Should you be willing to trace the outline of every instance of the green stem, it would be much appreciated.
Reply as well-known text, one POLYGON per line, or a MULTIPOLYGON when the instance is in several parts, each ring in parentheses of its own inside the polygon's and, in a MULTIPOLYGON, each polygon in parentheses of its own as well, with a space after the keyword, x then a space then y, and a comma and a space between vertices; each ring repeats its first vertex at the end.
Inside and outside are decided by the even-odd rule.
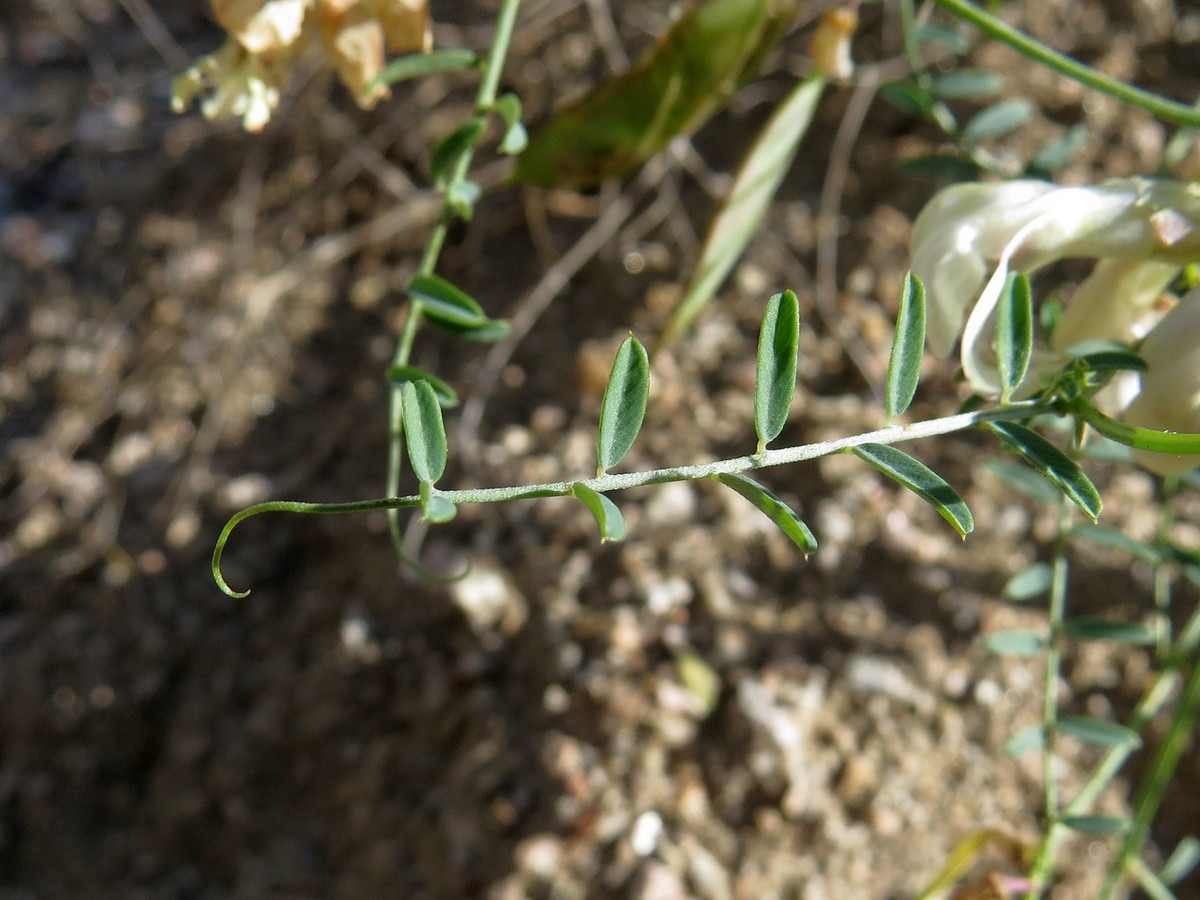
POLYGON ((1134 823, 1108 873, 1100 898, 1104 900, 1111 897, 1121 876, 1127 871, 1133 858, 1139 856, 1166 790, 1171 782, 1180 757, 1190 742, 1190 737, 1200 710, 1200 661, 1192 660, 1190 673, 1181 698, 1174 711, 1168 731, 1153 757, 1146 778, 1135 800, 1134 823))
MULTIPOLYGON (((511 41, 521 0, 503 0, 489 53, 484 66, 484 74, 476 93, 475 115, 486 114, 495 103, 501 75, 511 41)), ((444 189, 445 200, 439 218, 429 236, 416 273, 429 276, 435 269, 455 214, 449 199, 455 187, 464 183, 474 157, 475 145, 473 142, 455 163, 444 189)), ((389 498, 395 498, 399 491, 404 462, 404 439, 400 387, 393 385, 389 397, 389 431, 388 468, 385 492, 389 498)), ((423 305, 414 299, 390 365, 403 366, 409 363, 417 332, 423 319, 423 305)), ((403 559, 402 538, 397 507, 390 507, 387 512, 389 532, 395 551, 403 559)))
MULTIPOLYGON (((809 460, 872 443, 890 444, 953 433, 990 421, 1019 420, 1056 412, 1059 406, 1052 402, 1027 401, 993 409, 973 411, 912 424, 896 425, 854 436, 787 448, 772 449, 752 455, 693 465, 662 468, 638 473, 600 475, 593 478, 521 486, 438 492, 454 504, 492 502, 571 495, 573 485, 580 483, 600 493, 671 482, 692 480, 809 460)), ((243 509, 227 522, 217 540, 212 559, 212 573, 222 591, 234 597, 245 597, 249 592, 234 592, 221 575, 220 564, 224 549, 234 528, 248 517, 268 512, 284 512, 326 514, 383 510, 392 511, 421 505, 420 496, 389 496, 385 498, 329 504, 288 501, 269 501, 243 509)))
POLYGON ((1065 495, 1060 502, 1058 529, 1054 549, 1048 613, 1048 637, 1044 669, 1043 724, 1044 738, 1042 752, 1046 829, 1030 869, 1030 878, 1034 886, 1026 896, 1026 900, 1039 898, 1052 877, 1063 826, 1055 770, 1055 747, 1058 716, 1058 689, 1062 659, 1060 645, 1062 624, 1065 618, 1069 574, 1068 545, 1071 526, 1071 507, 1065 495))
POLYGON ((934 0, 939 6, 974 25, 987 35, 1008 44, 1024 55, 1067 77, 1115 98, 1126 104, 1143 109, 1160 119, 1180 126, 1200 127, 1200 112, 1185 104, 1174 102, 1105 75, 1096 70, 1050 48, 965 0, 934 0))

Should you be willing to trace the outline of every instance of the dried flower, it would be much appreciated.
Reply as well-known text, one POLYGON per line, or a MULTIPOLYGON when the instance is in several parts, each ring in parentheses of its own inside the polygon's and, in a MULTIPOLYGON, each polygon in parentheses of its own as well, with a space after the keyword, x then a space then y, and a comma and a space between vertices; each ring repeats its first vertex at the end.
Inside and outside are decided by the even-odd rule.
POLYGON ((297 58, 311 43, 315 32, 326 57, 361 107, 368 108, 390 93, 385 85, 371 85, 383 68, 385 49, 398 53, 430 50, 429 0, 212 0, 214 15, 230 36, 218 51, 197 61, 193 67, 173 80, 172 107, 177 112, 187 108, 194 98, 201 97, 201 110, 209 120, 240 116, 247 131, 262 130, 277 105, 289 71, 297 58))

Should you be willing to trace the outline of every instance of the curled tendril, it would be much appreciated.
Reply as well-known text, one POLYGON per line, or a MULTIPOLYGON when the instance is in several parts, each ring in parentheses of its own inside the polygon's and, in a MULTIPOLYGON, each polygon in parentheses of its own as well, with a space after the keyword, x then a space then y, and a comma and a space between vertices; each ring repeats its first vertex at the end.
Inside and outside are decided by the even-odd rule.
MULTIPOLYGON (((241 599, 250 595, 250 590, 236 591, 228 584, 221 570, 221 560, 226 546, 234 529, 246 519, 268 512, 282 512, 312 514, 335 514, 416 507, 420 506, 420 497, 411 496, 398 498, 387 498, 338 503, 311 503, 295 501, 268 501, 245 508, 230 518, 221 530, 214 547, 211 563, 212 576, 222 592, 233 598, 241 599)), ((405 558, 403 562, 425 577, 427 571, 414 561, 405 558)), ((434 576, 435 580, 442 576, 434 576)))

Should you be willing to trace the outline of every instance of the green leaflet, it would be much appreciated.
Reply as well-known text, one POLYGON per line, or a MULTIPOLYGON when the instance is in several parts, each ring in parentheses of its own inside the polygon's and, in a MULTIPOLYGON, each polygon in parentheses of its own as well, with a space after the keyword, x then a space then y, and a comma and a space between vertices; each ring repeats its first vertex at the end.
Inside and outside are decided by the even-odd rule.
POLYGON ((647 404, 649 387, 649 363, 645 347, 631 335, 622 344, 618 351, 602 401, 597 448, 598 474, 602 474, 622 460, 631 447, 642 425, 647 404))
POLYGON ((1045 593, 1049 590, 1052 582, 1052 567, 1046 563, 1037 562, 1011 577, 1005 585, 1002 592, 1004 597, 1014 602, 1022 602, 1032 599, 1045 593))
POLYGON ((1135 730, 1118 724, 1090 717, 1078 716, 1063 716, 1057 722, 1057 731, 1085 743, 1108 748, 1114 747, 1135 748, 1142 746, 1142 738, 1135 730))
POLYGON ((961 136, 964 141, 973 144, 985 140, 1000 138, 1018 129, 1031 118, 1034 108, 1029 100, 1022 98, 1001 101, 983 109, 972 118, 962 129, 961 136))
POLYGON ((935 508, 942 517, 964 538, 974 527, 973 517, 965 502, 946 481, 922 463, 901 451, 888 445, 869 443, 853 449, 853 453, 919 496, 935 508))
POLYGON ((1042 725, 1033 725, 1024 727, 1010 738, 1005 745, 1005 751, 1008 755, 1016 757, 1035 750, 1041 750, 1045 744, 1045 733, 1042 725))
POLYGON ((1007 655, 1023 657, 1033 656, 1040 652, 1045 645, 1044 637, 1039 633, 1024 629, 1015 629, 998 632, 989 636, 985 641, 985 645, 989 651, 998 655, 1007 655))
POLYGON ((627 71, 596 87, 575 103, 555 114, 534 136, 519 158, 514 177, 518 182, 547 186, 588 187, 635 168, 666 146, 673 137, 698 130, 757 71, 764 56, 775 45, 792 22, 801 0, 710 0, 679 19, 656 44, 627 71))
POLYGON ((1108 836, 1125 833, 1132 827, 1132 822, 1126 819, 1111 816, 1091 815, 1084 816, 1067 816, 1062 820, 1062 824, 1071 829, 1092 836, 1108 836))
POLYGON ((996 314, 995 348, 1002 393, 1001 402, 1006 403, 1010 402, 1012 394, 1025 378, 1032 355, 1033 345, 1033 311, 1031 291, 1028 278, 1023 274, 1016 274, 1008 277, 998 300, 996 314))
POLYGON ((742 254, 759 225, 795 156, 797 148, 807 131, 824 86, 824 78, 818 74, 803 81, 779 104, 740 164, 729 191, 709 224, 700 254, 683 295, 675 307, 656 345, 656 349, 667 345, 684 331, 710 300, 742 254))
POLYGON ((1073 539, 1083 540, 1127 553, 1136 558, 1152 564, 1160 564, 1163 559, 1162 554, 1153 546, 1131 537, 1117 527, 1093 524, 1083 524, 1072 528, 1070 535, 1073 539))
POLYGON ((718 480, 748 500, 771 519, 799 548, 806 557, 818 549, 817 541, 808 527, 784 502, 766 488, 749 478, 739 474, 723 474, 717 476, 718 480))
POLYGON ((427 381, 405 382, 401 388, 402 398, 402 417, 410 461, 418 480, 433 485, 444 473, 448 455, 448 446, 439 403, 433 388, 427 381))
POLYGON ((758 452, 762 452, 769 441, 778 436, 787 421, 796 384, 800 322, 797 296, 789 290, 770 298, 762 321, 758 348, 755 391, 755 426, 758 439, 758 452))
POLYGON ((436 275, 417 275, 412 278, 406 289, 412 300, 420 305, 422 316, 446 330, 472 340, 485 341, 496 341, 506 336, 510 329, 507 321, 490 319, 476 301, 450 282, 436 275))
POLYGON ((571 486, 572 494, 583 502, 595 519, 600 530, 602 542, 623 540, 626 533, 626 525, 620 510, 608 497, 581 483, 576 483, 571 486))
POLYGON ((983 426, 997 435, 1013 450, 1057 487, 1088 516, 1094 520, 1099 516, 1102 508, 1102 500, 1098 491, 1079 466, 1055 446, 1034 431, 1012 422, 991 422, 983 426))
POLYGON ((415 53, 402 56, 392 61, 384 69, 368 86, 368 93, 378 84, 394 84, 406 80, 430 74, 480 67, 480 59, 474 51, 458 48, 433 49, 427 53, 415 53))
POLYGON ((1107 640, 1136 645, 1147 646, 1155 643, 1156 635, 1151 629, 1140 623, 1115 621, 1093 616, 1081 616, 1068 619, 1062 624, 1062 633, 1069 637, 1086 640, 1107 640))
POLYGON ((386 377, 394 385, 399 386, 407 382, 413 382, 423 380, 429 383, 443 409, 457 407, 459 400, 456 391, 445 381, 418 367, 409 365, 393 365, 387 370, 386 377))
POLYGON ((919 278, 910 271, 906 275, 897 318, 897 323, 885 383, 885 397, 886 409, 889 419, 901 415, 911 403, 919 382, 921 364, 924 353, 926 318, 926 297, 924 285, 919 278))

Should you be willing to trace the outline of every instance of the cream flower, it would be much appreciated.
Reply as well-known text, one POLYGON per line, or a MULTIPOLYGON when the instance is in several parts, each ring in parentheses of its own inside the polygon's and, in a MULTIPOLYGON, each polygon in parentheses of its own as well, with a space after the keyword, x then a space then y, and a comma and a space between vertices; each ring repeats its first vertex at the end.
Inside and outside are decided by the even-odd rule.
MULTIPOLYGON (((1200 433, 1200 287, 1187 294, 1151 331, 1139 348, 1139 355, 1146 361, 1148 368, 1141 376, 1141 390, 1126 410, 1123 418, 1129 425, 1180 433, 1200 433)), ((1182 474, 1200 465, 1200 455, 1174 455, 1136 450, 1133 457, 1146 468, 1163 475, 1182 474)))
MULTIPOLYGON (((1010 271, 1029 273, 1063 258, 1093 258, 1098 263, 1071 297, 1048 346, 1036 346, 1025 390, 1034 391, 1038 375, 1058 369, 1070 348, 1085 341, 1108 340, 1129 343, 1147 337, 1140 352, 1150 368, 1141 378, 1141 392, 1128 408, 1129 422, 1162 430, 1200 432, 1196 401, 1200 388, 1200 295, 1192 294, 1164 319, 1162 309, 1163 293, 1185 264, 1200 260, 1200 185, 1164 180, 1124 178, 1093 187, 1060 187, 1037 181, 957 185, 941 191, 918 216, 912 234, 912 270, 927 285, 927 339, 932 352, 947 356, 961 335, 960 355, 965 375, 974 388, 983 394, 1000 395, 993 344, 995 309, 1010 271)), ((1200 458, 1139 453, 1139 460, 1154 471, 1164 472, 1164 462, 1190 469, 1200 458)))
POLYGON ((172 108, 179 113, 199 95, 203 114, 210 119, 240 116, 247 131, 262 130, 276 106, 291 66, 317 34, 326 57, 361 107, 370 108, 390 92, 385 85, 370 86, 385 64, 385 48, 396 53, 430 50, 429 0, 212 0, 214 15, 231 36, 217 52, 203 58, 173 81, 172 108))
POLYGON ((947 188, 934 197, 917 218, 912 235, 912 269, 926 284, 929 315, 927 334, 931 350, 940 355, 948 355, 988 277, 997 267, 1028 273, 1060 259, 1079 257, 1137 262, 1167 262, 1179 265, 1200 259, 1200 187, 1173 181, 1128 178, 1114 180, 1096 187, 1059 187, 1042 181, 1016 181, 994 184, 962 184, 947 188))

